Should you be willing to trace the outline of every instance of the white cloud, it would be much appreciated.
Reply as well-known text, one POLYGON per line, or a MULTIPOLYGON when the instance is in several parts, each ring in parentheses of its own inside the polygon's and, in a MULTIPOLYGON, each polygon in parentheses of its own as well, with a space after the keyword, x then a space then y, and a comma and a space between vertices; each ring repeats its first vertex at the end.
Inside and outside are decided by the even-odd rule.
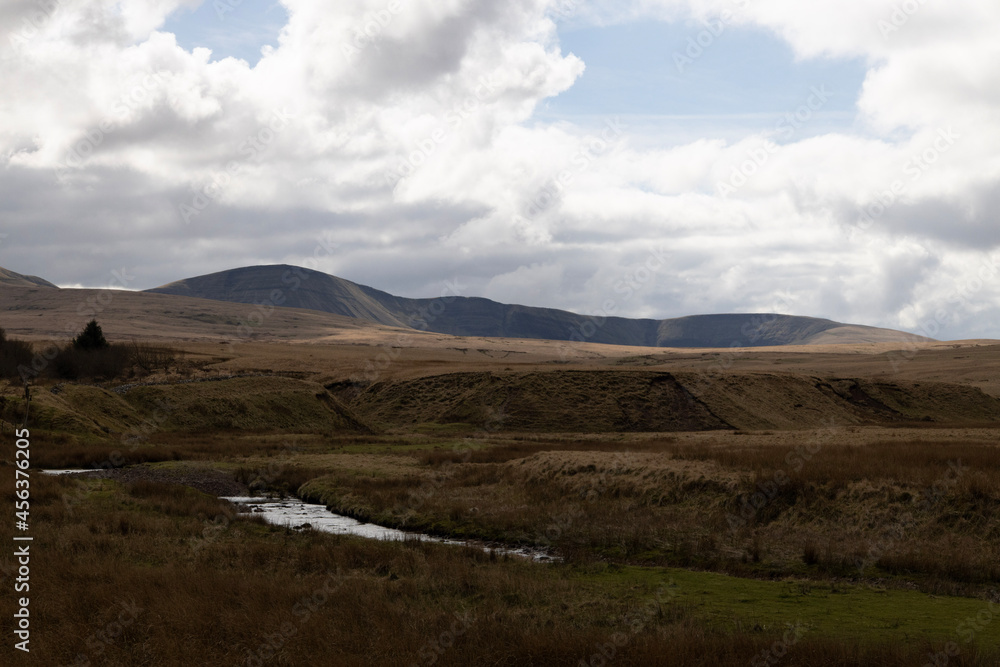
POLYGON ((537 0, 491 3, 456 0, 332 3, 283 0, 290 22, 257 66, 180 48, 172 35, 158 31, 182 0, 51 0, 52 12, 36 12, 37 2, 7 2, 0 10, 0 24, 15 27, 0 45, 0 108, 0 195, 4 201, 2 265, 58 281, 92 283, 120 264, 140 267, 143 286, 242 264, 311 258, 321 234, 339 238, 340 251, 319 253, 320 268, 407 295, 432 295, 434 283, 462 275, 472 294, 594 312, 617 282, 642 265, 650 248, 669 246, 671 258, 655 278, 621 305, 624 314, 662 316, 783 307, 798 313, 915 329, 946 308, 950 322, 941 335, 988 334, 1000 314, 997 290, 984 286, 968 299, 950 298, 1000 243, 995 216, 1000 165, 1000 59, 996 43, 1000 6, 991 0, 932 3, 853 0, 809 4, 790 0, 639 0, 629 3, 577 3, 572 20, 607 22, 656 18, 708 20, 734 8, 733 24, 764 27, 788 42, 799 58, 862 57, 871 67, 858 103, 860 134, 754 135, 732 143, 712 136, 676 144, 629 129, 629 118, 605 118, 586 126, 532 121, 538 103, 572 86, 585 64, 560 50, 552 11, 566 2, 537 0), (901 4, 920 6, 910 14, 893 14, 901 4))

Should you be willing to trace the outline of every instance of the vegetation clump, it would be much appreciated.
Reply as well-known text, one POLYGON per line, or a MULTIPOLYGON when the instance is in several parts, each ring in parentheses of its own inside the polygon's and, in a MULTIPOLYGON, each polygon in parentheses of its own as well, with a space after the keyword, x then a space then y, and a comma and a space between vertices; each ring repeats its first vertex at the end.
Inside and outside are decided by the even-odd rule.
POLYGON ((112 343, 107 340, 99 323, 92 319, 69 344, 61 347, 53 345, 42 352, 37 352, 30 342, 7 338, 4 331, 0 328, 0 378, 17 378, 24 382, 45 378, 61 380, 77 380, 81 379, 106 380, 147 375, 158 369, 167 370, 174 361, 174 354, 172 350, 133 341, 129 343, 112 343))
POLYGON ((103 330, 96 320, 91 320, 80 334, 73 340, 73 349, 87 351, 108 349, 110 346, 104 335, 103 330))
POLYGON ((0 327, 0 377, 17 377, 18 366, 30 365, 33 355, 31 344, 21 341, 7 338, 6 332, 0 327))

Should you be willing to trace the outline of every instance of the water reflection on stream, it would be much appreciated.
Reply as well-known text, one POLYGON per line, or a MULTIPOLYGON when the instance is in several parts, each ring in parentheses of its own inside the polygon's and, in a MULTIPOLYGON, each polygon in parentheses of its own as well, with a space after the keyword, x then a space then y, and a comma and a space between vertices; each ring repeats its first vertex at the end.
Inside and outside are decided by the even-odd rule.
MULTIPOLYGON (((419 533, 404 531, 363 522, 331 512, 321 505, 308 503, 296 498, 240 497, 221 497, 221 499, 234 503, 241 513, 258 514, 271 524, 289 527, 296 530, 311 529, 330 533, 358 536, 373 539, 393 541, 428 541, 459 546, 471 546, 502 555, 511 555, 531 559, 537 562, 555 562, 561 559, 542 549, 491 546, 480 542, 441 538, 419 533)), ((42 474, 65 475, 99 471, 82 469, 41 470, 42 474)))
POLYGON ((269 523, 297 529, 312 529, 337 534, 353 535, 373 539, 396 541, 416 540, 463 546, 474 546, 482 548, 486 551, 523 557, 539 562, 553 562, 559 559, 544 551, 526 548, 493 547, 475 542, 441 538, 419 533, 403 531, 363 522, 331 512, 321 505, 307 503, 297 498, 280 499, 261 497, 222 497, 238 506, 241 512, 261 515, 269 523))

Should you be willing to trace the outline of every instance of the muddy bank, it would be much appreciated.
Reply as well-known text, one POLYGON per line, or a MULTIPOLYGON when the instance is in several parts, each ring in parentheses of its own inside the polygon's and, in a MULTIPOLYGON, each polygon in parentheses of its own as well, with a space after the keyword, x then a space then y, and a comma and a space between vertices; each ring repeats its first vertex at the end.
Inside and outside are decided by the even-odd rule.
POLYGON ((145 481, 185 485, 207 494, 218 496, 242 496, 249 495, 248 487, 234 479, 231 473, 211 468, 198 466, 152 467, 142 465, 114 468, 78 474, 82 477, 112 479, 124 484, 145 481))
POLYGON ((994 423, 1000 413, 1000 400, 970 386, 941 382, 913 382, 821 377, 790 373, 713 373, 587 370, 583 371, 453 373, 407 380, 389 380, 373 383, 332 383, 326 388, 361 420, 390 427, 411 428, 429 424, 453 424, 484 432, 580 433, 687 432, 722 430, 794 430, 822 428, 833 422, 840 425, 975 424, 994 423))

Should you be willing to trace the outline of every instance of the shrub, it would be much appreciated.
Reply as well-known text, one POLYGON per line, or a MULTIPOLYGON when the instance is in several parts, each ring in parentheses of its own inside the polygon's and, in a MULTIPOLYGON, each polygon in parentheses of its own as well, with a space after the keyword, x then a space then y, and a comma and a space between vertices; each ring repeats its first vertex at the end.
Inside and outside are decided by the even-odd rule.
POLYGON ((146 344, 141 344, 133 341, 129 347, 129 364, 136 367, 141 371, 146 373, 150 373, 159 368, 166 370, 172 365, 175 360, 173 350, 168 348, 156 347, 146 344))
POLYGON ((3 329, 0 329, 0 377, 8 378, 19 377, 18 366, 30 366, 34 355, 31 344, 24 341, 9 339, 3 329))
POLYGON ((135 342, 129 343, 108 343, 100 326, 96 320, 91 320, 80 334, 67 346, 60 350, 51 362, 51 373, 55 378, 73 380, 84 378, 109 380, 127 375, 148 374, 159 368, 167 369, 174 361, 173 351, 168 348, 161 348, 135 342))
POLYGON ((84 330, 74 339, 73 344, 74 349, 87 351, 108 349, 110 346, 103 333, 102 329, 96 320, 91 320, 86 326, 84 330))
POLYGON ((95 349, 80 348, 75 345, 63 348, 52 361, 52 367, 56 376, 62 379, 97 378, 110 379, 122 376, 129 367, 130 355, 128 346, 121 344, 109 345, 105 348, 95 349))

